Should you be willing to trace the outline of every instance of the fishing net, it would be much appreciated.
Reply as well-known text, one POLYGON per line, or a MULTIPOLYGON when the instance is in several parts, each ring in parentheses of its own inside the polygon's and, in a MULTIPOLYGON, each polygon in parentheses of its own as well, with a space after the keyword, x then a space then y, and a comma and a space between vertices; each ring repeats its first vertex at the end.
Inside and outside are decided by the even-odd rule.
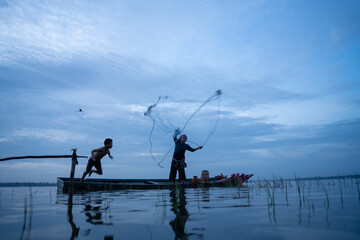
MULTIPOLYGON (((152 127, 149 136, 149 141, 150 145, 149 150, 152 159, 157 163, 159 167, 163 167, 161 164, 167 157, 174 147, 173 140, 172 142, 173 137, 186 132, 191 134, 190 140, 187 141, 194 144, 197 146, 205 146, 211 136, 215 133, 220 117, 220 101, 222 94, 222 90, 218 90, 203 102, 201 102, 194 100, 178 99, 167 96, 159 96, 157 100, 154 104, 150 105, 144 115, 152 120, 152 127), (164 153, 153 153, 154 140, 164 139, 168 142, 167 144, 171 143, 172 147, 168 147, 160 146, 164 153)), ((158 145, 167 145, 163 142, 159 141, 158 145)))

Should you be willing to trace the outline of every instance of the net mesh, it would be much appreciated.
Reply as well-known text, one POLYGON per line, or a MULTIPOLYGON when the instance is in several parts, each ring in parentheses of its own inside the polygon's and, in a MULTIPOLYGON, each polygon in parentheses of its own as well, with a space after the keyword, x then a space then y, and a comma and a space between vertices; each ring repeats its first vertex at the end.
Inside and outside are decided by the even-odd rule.
MULTIPOLYGON (((144 115, 152 120, 152 125, 149 137, 149 152, 152 158, 157 164, 159 167, 163 167, 161 164, 167 157, 174 147, 167 148, 163 153, 153 153, 154 141, 156 139, 164 139, 165 134, 167 142, 171 138, 185 132, 185 130, 193 135, 192 139, 196 139, 196 141, 187 141, 198 146, 205 146, 210 138, 215 133, 220 117, 220 102, 223 92, 219 89, 204 101, 202 102, 194 101, 183 99, 177 99, 167 96, 159 96, 157 100, 154 104, 150 105, 144 115)), ((166 149, 163 145, 159 147, 163 150, 166 149)))

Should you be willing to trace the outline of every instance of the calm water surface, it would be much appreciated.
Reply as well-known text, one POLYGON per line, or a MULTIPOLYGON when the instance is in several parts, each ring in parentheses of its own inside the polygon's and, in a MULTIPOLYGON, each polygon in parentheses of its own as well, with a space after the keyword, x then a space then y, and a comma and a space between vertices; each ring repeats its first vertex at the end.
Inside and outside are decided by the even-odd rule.
POLYGON ((238 188, 188 189, 160 190, 131 190, 111 192, 94 192, 81 195, 74 195, 70 205, 68 194, 57 194, 57 187, 0 187, 0 239, 243 239, 360 239, 360 205, 359 186, 353 178, 346 180, 308 181, 283 183, 275 182, 249 183, 248 187, 238 188))

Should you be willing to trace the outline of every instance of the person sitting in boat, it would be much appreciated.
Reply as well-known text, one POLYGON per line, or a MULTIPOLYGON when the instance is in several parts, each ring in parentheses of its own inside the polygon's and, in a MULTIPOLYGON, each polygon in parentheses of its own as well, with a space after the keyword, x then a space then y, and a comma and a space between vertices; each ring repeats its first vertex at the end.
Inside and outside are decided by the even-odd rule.
POLYGON ((108 155, 112 160, 113 158, 113 157, 110 153, 110 149, 111 149, 113 144, 113 140, 109 138, 106 138, 104 142, 104 147, 101 147, 97 149, 93 149, 91 152, 91 156, 88 161, 88 163, 86 169, 83 174, 80 182, 82 183, 83 182, 86 175, 89 174, 89 178, 90 177, 92 173, 96 173, 100 175, 102 175, 101 159, 106 155, 108 155), (97 170, 92 170, 93 165, 96 169, 97 170))
POLYGON ((172 160, 169 178, 170 182, 171 180, 175 185, 175 181, 177 172, 179 172, 179 178, 182 184, 183 184, 186 179, 185 169, 183 169, 187 166, 185 162, 185 151, 187 150, 193 152, 203 148, 203 146, 198 146, 200 147, 194 148, 190 147, 189 145, 185 143, 187 140, 187 136, 184 134, 179 137, 179 139, 177 139, 178 131, 175 131, 175 133, 173 137, 175 144, 175 148, 172 160))

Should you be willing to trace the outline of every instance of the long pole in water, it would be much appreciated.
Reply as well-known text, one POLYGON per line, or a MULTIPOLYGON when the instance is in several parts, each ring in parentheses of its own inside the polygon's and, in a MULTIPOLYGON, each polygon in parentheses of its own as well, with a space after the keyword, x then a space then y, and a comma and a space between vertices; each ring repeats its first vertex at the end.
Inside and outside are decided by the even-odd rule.
POLYGON ((78 236, 80 228, 76 227, 75 223, 73 221, 73 216, 72 212, 73 204, 73 185, 75 170, 76 165, 78 164, 76 152, 77 149, 72 149, 73 152, 72 157, 72 162, 70 176, 70 182, 68 196, 68 220, 72 228, 72 234, 70 239, 72 240, 76 238, 78 236))
POLYGON ((32 156, 21 156, 5 158, 0 159, 0 161, 5 161, 19 159, 38 158, 71 158, 72 160, 70 176, 70 180, 69 193, 70 194, 72 195, 73 189, 73 183, 75 172, 75 167, 78 163, 77 158, 87 158, 87 156, 77 156, 76 154, 76 150, 78 149, 72 149, 73 153, 72 155, 50 155, 32 156))
MULTIPOLYGON (((71 158, 74 156, 72 155, 42 155, 38 156, 20 156, 5 158, 1 158, 0 161, 5 161, 18 159, 22 159, 37 158, 71 158)), ((77 156, 77 158, 87 158, 87 156, 77 156)))
POLYGON ((72 149, 73 152, 72 157, 72 162, 71 166, 70 179, 69 194, 71 194, 72 196, 73 190, 73 183, 75 172, 75 168, 77 163, 78 164, 76 152, 77 149, 72 149))

